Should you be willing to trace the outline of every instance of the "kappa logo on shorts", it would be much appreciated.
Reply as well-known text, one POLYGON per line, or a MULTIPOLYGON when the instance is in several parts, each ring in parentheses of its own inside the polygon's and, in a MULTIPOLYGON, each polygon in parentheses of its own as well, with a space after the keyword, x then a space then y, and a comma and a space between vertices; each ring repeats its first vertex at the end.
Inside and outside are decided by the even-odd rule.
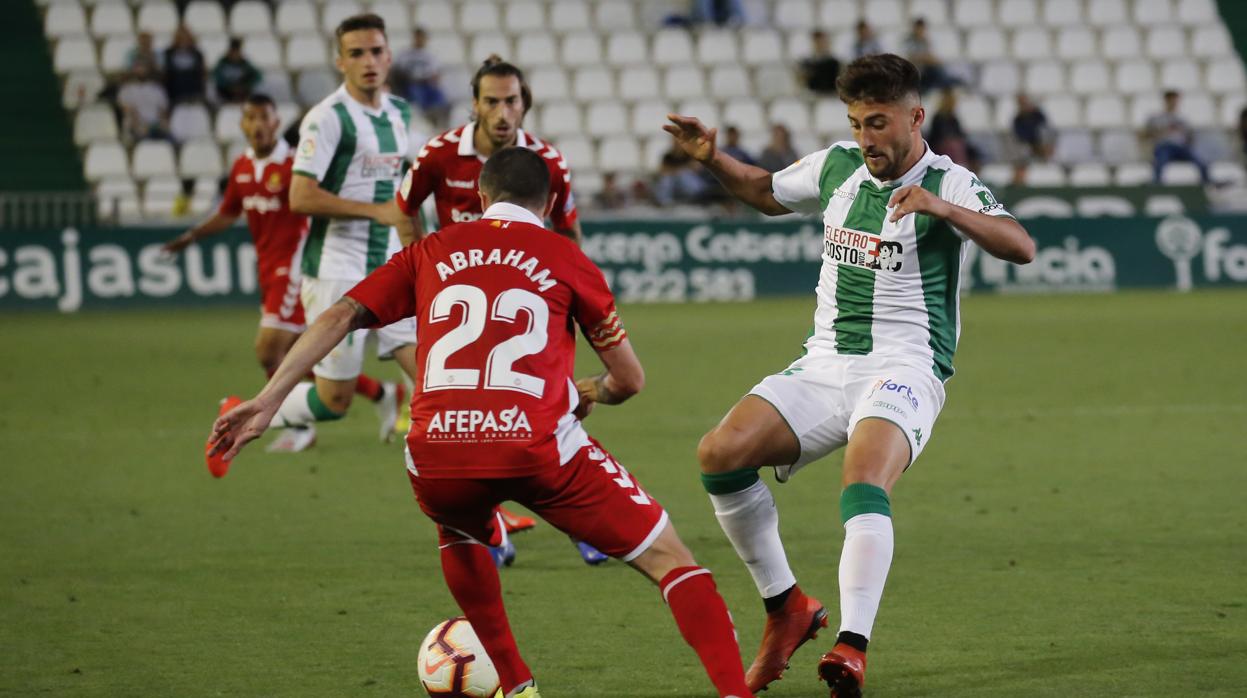
POLYGON ((915 410, 919 409, 919 402, 917 398, 913 393, 911 388, 907 385, 897 383, 891 379, 880 379, 873 387, 868 397, 872 396, 879 391, 893 392, 908 402, 915 410))
POLYGON ((634 494, 630 495, 630 499, 640 505, 648 505, 651 501, 648 496, 631 477, 624 467, 597 447, 591 447, 587 455, 608 473, 613 476, 613 480, 620 488, 628 490, 635 490, 634 494))
POLYGON ((914 435, 916 444, 921 448, 923 436, 920 428, 916 428, 912 430, 914 435))
POLYGON ((896 272, 902 268, 904 248, 900 242, 885 240, 876 235, 839 227, 825 226, 823 246, 823 254, 830 261, 872 270, 896 272))

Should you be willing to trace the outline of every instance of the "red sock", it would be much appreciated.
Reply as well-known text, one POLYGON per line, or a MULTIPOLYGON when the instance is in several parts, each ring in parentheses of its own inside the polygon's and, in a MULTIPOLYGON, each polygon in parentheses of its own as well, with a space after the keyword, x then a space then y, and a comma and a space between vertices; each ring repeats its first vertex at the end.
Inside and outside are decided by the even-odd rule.
POLYGON ((709 571, 701 567, 689 566, 674 569, 662 579, 659 586, 684 639, 697 653, 709 677, 721 696, 734 696, 749 698, 753 696, 747 687, 734 627, 725 604, 709 571))
POLYGON ((356 393, 362 395, 375 402, 381 399, 383 395, 383 389, 381 383, 374 379, 361 373, 357 378, 355 389, 356 393))
POLYGON ((460 608, 468 619, 498 672, 504 694, 532 678, 532 673, 520 656, 504 607, 498 573, 489 551, 484 546, 476 544, 454 544, 441 548, 441 560, 445 581, 460 608))

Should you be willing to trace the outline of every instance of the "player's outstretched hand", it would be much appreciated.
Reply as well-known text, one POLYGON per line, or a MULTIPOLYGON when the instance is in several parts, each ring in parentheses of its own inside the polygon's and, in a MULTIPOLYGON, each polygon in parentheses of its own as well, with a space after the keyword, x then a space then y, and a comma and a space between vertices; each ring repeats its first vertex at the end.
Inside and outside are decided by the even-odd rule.
POLYGON ((596 388, 594 384, 595 378, 593 377, 581 378, 576 382, 576 386, 579 397, 579 402, 577 407, 573 413, 576 418, 583 421, 593 409, 595 402, 596 388))
POLYGON ((888 207, 894 209, 889 218, 889 222, 895 222, 911 213, 924 213, 941 219, 947 217, 950 204, 929 191, 918 185, 909 185, 896 190, 889 200, 888 207))
POLYGON ((246 444, 261 436, 268 427, 280 404, 271 406, 264 405, 257 400, 253 399, 242 403, 223 415, 219 416, 214 423, 209 441, 212 445, 207 454, 211 456, 223 454, 223 460, 232 460, 246 444))
POLYGON ((669 113, 667 117, 670 123, 663 126, 663 130, 672 135, 681 148, 691 157, 699 162, 708 162, 713 158, 716 152, 716 144, 717 128, 708 129, 697 118, 669 113))
POLYGON ((180 252, 194 242, 194 239, 190 232, 186 232, 176 238, 168 241, 162 245, 161 250, 167 254, 174 255, 180 252))

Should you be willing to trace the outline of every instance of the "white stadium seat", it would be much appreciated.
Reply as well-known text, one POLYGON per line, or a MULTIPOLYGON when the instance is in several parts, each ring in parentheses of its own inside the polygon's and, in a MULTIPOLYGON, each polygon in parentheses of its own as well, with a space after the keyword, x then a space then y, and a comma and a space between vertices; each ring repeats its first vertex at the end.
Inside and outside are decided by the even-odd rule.
POLYGON ((786 99, 778 99, 772 102, 768 110, 768 121, 772 124, 778 123, 787 126, 792 133, 807 133, 813 130, 810 111, 807 101, 801 99, 790 98, 786 99))
POLYGON ((180 20, 178 14, 176 6, 169 0, 150 0, 141 4, 138 11, 136 24, 139 31, 145 31, 157 34, 170 34, 174 32, 180 20))
POLYGON ((151 180, 145 185, 142 200, 142 210, 145 217, 155 219, 164 219, 172 216, 177 199, 181 192, 181 183, 170 177, 162 177, 151 180))
POLYGON ((1082 105, 1082 100, 1076 96, 1065 94, 1056 94, 1043 99, 1043 110, 1048 119, 1050 124, 1058 129, 1075 128, 1081 126, 1083 122, 1082 105))
MULTIPOLYGON (((223 34, 196 35, 196 42, 208 66, 215 66, 216 62, 224 55, 228 47, 230 39, 227 35, 223 34)), ((156 37, 156 44, 160 45, 163 43, 160 37, 156 37)), ((244 46, 244 54, 247 52, 244 46)))
POLYGON ((810 30, 806 29, 804 30, 792 30, 788 32, 785 41, 786 57, 784 61, 795 64, 812 54, 812 42, 810 30))
POLYGON ((552 5, 550 9, 548 30, 558 34, 563 34, 575 31, 585 31, 591 29, 588 4, 580 0, 560 0, 552 5))
POLYGON ((1177 13, 1180 23, 1187 26, 1195 26, 1209 24, 1220 24, 1220 19, 1217 7, 1216 0, 1181 0, 1177 5, 1177 13))
POLYGON ((302 117, 302 109, 296 104, 292 102, 283 102, 279 101, 276 106, 276 110, 278 115, 281 129, 287 128, 292 125, 302 117))
POLYGON ((1073 165, 1070 170, 1069 177, 1069 184, 1074 187, 1106 187, 1111 185, 1112 181, 1110 169, 1104 164, 1097 162, 1081 162, 1073 165))
POLYGON ((537 67, 531 72, 526 73, 535 101, 539 102, 551 99, 568 99, 571 93, 566 72, 563 68, 555 66, 537 67))
POLYGON ((183 178, 208 177, 221 177, 224 173, 220 150, 216 142, 210 139, 202 139, 188 142, 182 146, 179 158, 179 175, 183 178))
POLYGON ((80 36, 87 33, 87 26, 86 17, 82 7, 76 0, 59 0, 49 5, 44 20, 44 33, 50 38, 56 38, 70 36, 80 36))
POLYGON ((680 100, 675 109, 675 113, 683 115, 696 117, 705 124, 711 127, 721 126, 725 124, 718 104, 712 100, 701 98, 680 100))
POLYGON ((1100 94, 1090 96, 1085 104, 1085 122, 1088 127, 1097 129, 1112 128, 1122 128, 1128 126, 1125 104, 1121 97, 1116 94, 1100 94))
POLYGON ((1117 64, 1114 77, 1114 88, 1122 93, 1131 94, 1154 91, 1156 87, 1156 75, 1152 62, 1145 60, 1127 60, 1117 64))
POLYGON ((129 6, 121 3, 101 3, 92 11, 91 22, 91 34, 99 38, 114 36, 130 36, 134 34, 133 16, 129 6))
POLYGON ((743 132, 759 132, 767 129, 769 125, 763 113, 761 106, 754 100, 745 98, 726 101, 722 114, 722 122, 725 126, 729 124, 735 125, 743 132))
POLYGON ((1138 24, 1145 26, 1164 26, 1171 25, 1175 19, 1171 0, 1134 0, 1133 8, 1134 12, 1134 21, 1138 24))
MULTIPOLYGON (((606 62, 610 65, 617 67, 650 64, 647 36, 637 32, 622 32, 610 35, 606 49, 606 62)), ((595 46, 594 50, 597 51, 598 41, 595 36, 593 40, 595 46)), ((567 62, 566 53, 563 60, 567 62)))
POLYGON ((214 133, 215 140, 221 143, 229 143, 246 140, 240 127, 241 117, 241 106, 234 104, 223 104, 218 109, 215 122, 214 133))
POLYGON ((79 109, 74 118, 74 143, 80 146, 99 141, 115 141, 119 138, 115 115, 111 106, 101 103, 94 103, 79 109))
POLYGON ((459 31, 469 34, 486 33, 497 33, 503 26, 498 10, 498 6, 491 0, 470 0, 461 3, 458 16, 458 25, 459 31))
POLYGON ((1102 36, 1101 53, 1105 58, 1117 60, 1137 57, 1142 55, 1141 42, 1138 30, 1131 26, 1115 26, 1105 30, 1102 36))
POLYGON ((1079 27, 1084 25, 1083 4, 1082 0, 1047 0, 1042 4, 1043 12, 1043 23, 1053 28, 1079 27))
POLYGON ((1204 83, 1207 89, 1217 93, 1241 92, 1247 89, 1247 83, 1244 79, 1244 69, 1241 61, 1237 56, 1230 58, 1222 58, 1209 61, 1206 65, 1204 83))
POLYGON ((667 121, 667 114, 671 112, 670 101, 648 100, 636 104, 632 109, 630 122, 632 133, 641 136, 649 135, 658 131, 667 121))
MULTIPOLYGON (((945 26, 950 22, 948 0, 909 0, 908 7, 908 17, 911 21, 918 18, 924 18, 929 30, 939 26, 945 26)), ((849 22, 841 19, 842 26, 850 26, 849 22)), ((874 12, 873 6, 870 11, 874 12)))
POLYGON ((456 27, 456 22, 454 6, 449 0, 421 0, 413 5, 413 16, 414 24, 422 26, 432 35, 446 31, 454 31, 456 27))
POLYGON ((325 68, 330 65, 328 50, 326 43, 319 33, 292 37, 287 41, 284 64, 287 68, 298 71, 308 69, 325 68))
POLYGON ((605 171, 637 172, 643 169, 642 162, 642 155, 636 139, 630 136, 615 135, 604 138, 599 145, 597 160, 598 169, 605 171))
POLYGON ((173 176, 176 171, 173 145, 164 141, 146 140, 138 143, 133 150, 132 157, 133 176, 136 180, 143 181, 152 177, 173 176))
POLYGON ((1197 89, 1203 84, 1199 63, 1189 58, 1178 58, 1166 61, 1161 64, 1161 72, 1159 86, 1163 89, 1173 89, 1183 91, 1197 89))
MULTIPOLYGON (((708 96, 721 99, 752 96, 758 97, 762 95, 754 95, 754 89, 748 74, 745 69, 737 65, 716 66, 710 73, 708 96)), ((671 95, 675 97, 684 97, 684 95, 671 95)), ((692 94, 688 96, 698 96, 692 94)))
POLYGON ((283 0, 277 6, 274 20, 275 28, 278 34, 285 37, 300 34, 309 34, 320 31, 316 6, 309 0, 283 0))
POLYGON ((706 95, 707 82, 705 74, 700 68, 692 65, 683 65, 669 68, 665 71, 663 82, 663 93, 668 99, 677 100, 698 97, 702 97, 706 95))
POLYGON ((814 130, 819 135, 825 137, 831 134, 839 134, 849 130, 849 125, 847 119, 847 106, 837 98, 830 97, 826 98, 820 98, 815 102, 813 114, 814 130))
POLYGON ((1097 150, 1101 159, 1106 162, 1112 164, 1128 163, 1140 160, 1143 156, 1139 141, 1138 134, 1132 130, 1125 130, 1126 123, 1122 122, 1101 133, 1097 150))
POLYGON ((933 27, 928 29, 928 34, 933 52, 943 60, 958 60, 964 57, 964 47, 962 43, 962 36, 959 29, 947 26, 933 27))
POLYGON ((1070 73, 1070 87, 1074 93, 1085 95, 1096 95, 1110 89, 1111 83, 1111 77, 1108 63, 1101 60, 1085 60, 1073 64, 1070 73))
POLYGON ((1163 107, 1161 95, 1156 92, 1146 92, 1134 95, 1130 100, 1129 107, 1129 125, 1137 129, 1143 129, 1150 117, 1160 112, 1163 107))
POLYGON ((135 46, 134 36, 115 36, 108 38, 102 42, 100 53, 100 69, 107 74, 115 74, 124 72, 127 68, 127 59, 131 51, 135 46))
POLYGON ((87 180, 93 182, 108 177, 129 177, 128 159, 125 151, 119 142, 97 142, 88 144, 84 158, 84 174, 87 180))
MULTIPOLYGON (((876 29, 881 29, 885 30, 904 27, 907 31, 909 26, 903 4, 900 0, 870 0, 868 5, 870 12, 869 19, 876 29)), ((934 17, 929 22, 935 22, 934 17)))
POLYGON ((672 139, 664 133, 649 136, 642 139, 642 161, 643 169, 649 171, 656 171, 661 165, 662 157, 672 145, 672 139))
POLYGON ((632 66, 620 70, 618 83, 619 97, 627 102, 657 98, 661 95, 659 76, 656 70, 648 66, 632 66))
POLYGON ((980 27, 969 32, 966 42, 966 57, 977 62, 986 62, 1006 58, 1006 45, 1004 33, 997 28, 980 27))
POLYGON ((1031 164, 1026 168, 1025 181, 1027 185, 1038 187, 1059 187, 1067 185, 1067 179, 1064 167, 1056 163, 1041 162, 1031 164))
POLYGON ((689 63, 693 61, 693 52, 692 43, 687 32, 680 30, 669 29, 656 32, 653 37, 651 52, 651 59, 656 65, 667 66, 689 63))
POLYGON ((1095 32, 1085 27, 1068 27, 1057 32, 1057 38, 1056 55, 1065 61, 1094 58, 1098 57, 1098 53, 1095 32))
POLYGON ((1037 3, 1033 0, 1001 0, 998 10, 1000 24, 1012 28, 1035 27, 1039 22, 1037 3))
POLYGON ((572 85, 572 93, 578 101, 586 103, 602 100, 614 101, 615 97, 614 77, 611 70, 600 66, 582 67, 575 72, 572 85))
MULTIPOLYGON (((797 84, 796 77, 791 68, 785 65, 770 65, 757 68, 753 77, 753 87, 758 98, 765 99, 794 96, 800 94, 808 94, 803 87, 797 84)), ((712 75, 712 83, 720 70, 728 69, 728 66, 720 66, 712 75)))
POLYGON ((1160 183, 1164 185, 1177 186, 1191 186, 1201 184, 1201 178, 1199 170, 1195 164, 1188 162, 1168 162, 1161 172, 1160 183))
POLYGON ((1152 183, 1154 176, 1154 172, 1152 164, 1141 162, 1126 162, 1117 166, 1114 173, 1114 185, 1119 186, 1138 186, 1152 183))
POLYGON ((1000 61, 985 64, 982 68, 979 87, 984 92, 990 95, 1011 95, 1016 93, 1021 78, 1017 65, 1010 61, 1000 61))
POLYGON ((170 115, 170 132, 175 141, 181 143, 212 136, 212 119, 207 109, 203 104, 195 103, 183 103, 174 107, 170 115))
POLYGON ((978 173, 981 179, 992 187, 1004 187, 1008 186, 1013 182, 1014 174, 1014 169, 1012 165, 1007 163, 987 163, 981 167, 978 173))
POLYGON ((339 87, 338 75, 326 69, 319 70, 307 70, 299 73, 296 82, 296 94, 299 102, 306 107, 311 107, 323 99, 339 87))
POLYGON ((1043 60, 1052 57, 1052 43, 1050 33, 1043 27, 1027 27, 1016 30, 1012 38, 1012 54, 1015 58, 1023 60, 1043 60))
MULTIPOLYGON (((635 12, 631 2, 598 2, 594 14, 594 24, 600 32, 607 33, 624 30, 635 30, 638 26, 635 12)), ((564 0, 576 4, 584 5, 583 0, 564 0)))
POLYGON ((512 53, 511 43, 508 36, 497 33, 480 33, 473 37, 470 42, 468 58, 471 65, 478 65, 492 55, 498 55, 505 59, 510 57, 512 53))
POLYGON ((272 19, 269 6, 260 0, 240 0, 230 8, 229 17, 230 34, 239 36, 254 35, 268 35, 273 32, 272 19))
POLYGON ((1219 102, 1220 105, 1218 109, 1219 117, 1219 125, 1223 128, 1232 129, 1237 128, 1242 110, 1247 107, 1247 96, 1241 93, 1235 93, 1222 96, 1219 102))
POLYGON ((825 27, 834 27, 838 26, 849 27, 854 25, 860 18, 860 3, 855 0, 822 0, 819 10, 819 23, 825 27))
POLYGON ((244 53, 247 59, 256 67, 265 72, 271 69, 279 69, 283 67, 281 46, 276 38, 271 35, 256 34, 245 38, 244 53))
POLYGON ((1091 132, 1083 129, 1067 128, 1058 131, 1054 149, 1054 160, 1063 164, 1069 164, 1089 162, 1095 159, 1094 142, 1091 132))
POLYGON ((1191 52, 1194 57, 1208 59, 1234 56, 1235 52, 1230 35, 1225 25, 1219 22, 1215 24, 1198 27, 1192 32, 1191 45, 1191 52))
POLYGON ((532 0, 513 0, 506 4, 505 14, 502 25, 508 33, 517 34, 522 34, 526 32, 545 31, 547 26, 543 3, 532 0))
MULTIPOLYGON (((963 128, 967 131, 971 132, 993 130, 991 106, 987 99, 977 94, 964 94, 958 99, 956 112, 963 128)), ((817 125, 821 121, 816 114, 815 121, 817 125)))
POLYGON ((808 31, 816 25, 816 21, 813 3, 811 0, 778 0, 774 9, 773 24, 782 29, 802 29, 808 31))
MULTIPOLYGON (((584 32, 569 34, 563 37, 561 54, 563 64, 567 66, 597 64, 602 62, 601 42, 595 34, 584 32)), ((632 59, 632 63, 643 63, 643 56, 639 56, 632 59)), ((611 44, 622 35, 612 35, 611 44)))
POLYGON ((590 103, 586 111, 585 122, 586 132, 592 137, 603 137, 627 132, 629 127, 627 110, 617 101, 590 103))
MULTIPOLYGON (((322 31, 329 36, 333 36, 338 25, 345 19, 363 12, 362 6, 354 0, 329 0, 323 4, 320 25, 322 31)), ((389 29, 387 26, 387 34, 389 29)))
POLYGON ((57 73, 65 73, 73 71, 95 71, 97 67, 94 41, 84 37, 68 37, 58 40, 55 50, 53 61, 57 73))
POLYGON ((1154 59, 1176 58, 1187 55, 1185 30, 1179 27, 1163 26, 1153 28, 1148 31, 1145 43, 1145 54, 1154 59))
POLYGON ((1092 26, 1102 27, 1121 26, 1129 23, 1126 5, 1124 0, 1095 0, 1087 4, 1087 20, 1092 26))
POLYGON ((288 73, 284 70, 269 70, 264 72, 262 79, 257 88, 258 91, 269 96, 277 102, 289 101, 293 99, 294 94, 288 73))
POLYGON ((546 33, 530 33, 521 34, 516 42, 515 57, 517 63, 527 69, 539 66, 556 65, 558 61, 557 48, 554 37, 546 33))
POLYGON ((1211 94, 1204 92, 1188 92, 1184 91, 1181 95, 1180 109, 1183 115, 1193 127, 1200 129, 1217 127, 1217 112, 1215 100, 1211 94))
POLYGON ((575 103, 568 101, 545 101, 541 110, 541 121, 543 128, 543 135, 554 137, 565 135, 584 135, 580 109, 575 103))
POLYGON ((101 74, 94 70, 83 70, 68 74, 65 79, 62 103, 67 110, 74 110, 85 104, 93 102, 105 86, 106 82, 101 74))
POLYGON ((721 30, 703 32, 698 39, 696 49, 697 61, 704 66, 710 66, 724 64, 739 65, 742 61, 742 56, 738 47, 735 33, 721 30))
POLYGON ((189 27, 193 27, 196 34, 222 34, 227 33, 226 28, 225 15, 221 4, 215 0, 193 0, 185 8, 182 21, 189 27))
POLYGON ((100 180, 95 187, 95 195, 98 202, 100 214, 105 217, 111 217, 114 212, 120 213, 124 212, 138 214, 138 192, 134 182, 127 176, 113 176, 100 180))
POLYGON ((371 5, 371 11, 381 17, 385 22, 388 36, 393 39, 397 36, 408 34, 412 29, 411 17, 412 13, 411 5, 401 0, 382 0, 371 5))
POLYGON ((480 61, 474 58, 468 63, 466 45, 464 39, 455 33, 437 32, 431 34, 428 38, 427 49, 444 65, 450 66, 466 64, 475 67, 480 61))
POLYGON ((596 169, 595 164, 596 160, 593 146, 589 140, 581 136, 569 136, 558 141, 555 145, 572 170, 589 170, 596 169))
POLYGON ((1242 164, 1232 161, 1220 161, 1211 163, 1210 170, 1210 177, 1213 181, 1218 183, 1225 182, 1238 186, 1242 186, 1247 183, 1247 172, 1242 164))
POLYGON ((964 29, 968 29, 984 27, 996 27, 996 20, 994 10, 994 3, 990 0, 951 0, 953 7, 953 24, 964 29))

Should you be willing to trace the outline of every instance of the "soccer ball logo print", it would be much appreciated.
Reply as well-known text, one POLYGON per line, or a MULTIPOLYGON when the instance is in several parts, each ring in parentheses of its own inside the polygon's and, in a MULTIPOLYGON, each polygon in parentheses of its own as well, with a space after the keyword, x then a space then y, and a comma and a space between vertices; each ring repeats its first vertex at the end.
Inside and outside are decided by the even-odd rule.
POLYGON ((441 698, 494 698, 499 689, 499 679, 493 664, 466 618, 456 617, 444 621, 433 628, 422 641, 417 660, 421 684, 429 696, 441 698))

